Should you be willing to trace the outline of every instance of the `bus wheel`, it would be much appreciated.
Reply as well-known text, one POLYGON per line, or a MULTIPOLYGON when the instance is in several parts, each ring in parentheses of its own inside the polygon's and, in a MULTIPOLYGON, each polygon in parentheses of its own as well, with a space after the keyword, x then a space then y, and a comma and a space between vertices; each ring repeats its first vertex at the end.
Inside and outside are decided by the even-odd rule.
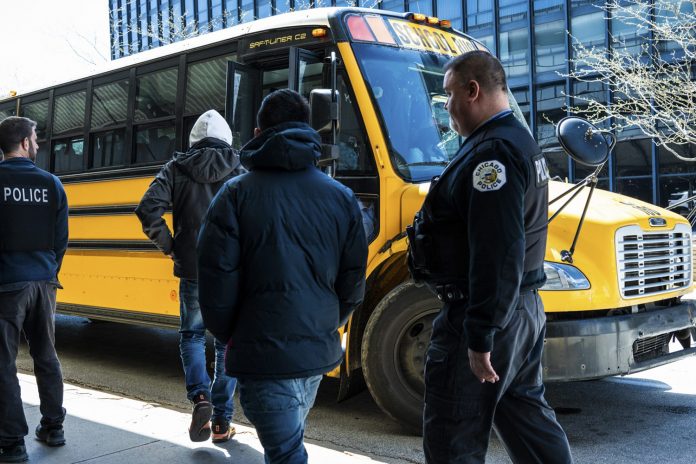
POLYGON ((426 287, 418 287, 411 281, 407 281, 396 287, 380 301, 368 321, 362 343, 362 367, 368 388, 379 407, 389 416, 417 434, 422 434, 422 417, 424 390, 424 371, 426 351, 431 335, 433 321, 442 305, 426 287))

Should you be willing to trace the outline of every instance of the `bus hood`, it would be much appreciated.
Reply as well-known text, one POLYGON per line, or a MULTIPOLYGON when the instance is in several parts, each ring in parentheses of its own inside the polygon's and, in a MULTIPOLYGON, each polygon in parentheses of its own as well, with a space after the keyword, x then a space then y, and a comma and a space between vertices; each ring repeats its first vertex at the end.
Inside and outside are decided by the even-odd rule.
MULTIPOLYGON (((671 229, 678 223, 688 223, 682 216, 667 210, 637 199, 595 188, 585 219, 585 224, 596 224, 602 226, 620 227, 621 225, 636 224, 647 230, 653 230, 658 228, 671 229), (661 218, 663 221, 655 221, 651 224, 650 218, 661 218)), ((415 213, 420 209, 422 203, 430 188, 430 182, 407 185, 402 193, 401 210, 401 222, 402 230, 408 225, 412 223, 415 213)), ((566 206, 554 222, 563 224, 574 231, 581 217, 590 189, 586 187, 566 206)), ((549 197, 550 201, 572 188, 574 184, 551 181, 549 185, 549 197)), ((549 205, 549 217, 556 213, 561 206, 566 203, 573 193, 549 205)))
MULTIPOLYGON (((667 210, 637 199, 599 189, 595 189, 584 221, 608 225, 638 224, 648 230, 657 226, 650 224, 650 217, 660 217, 666 222, 658 227, 670 228, 676 223, 687 222, 682 216, 667 210)), ((574 220, 579 221, 589 193, 590 189, 586 186, 563 210, 558 219, 562 217, 567 220, 574 220)), ((571 188, 574 184, 551 181, 549 185, 549 199, 552 203, 549 207, 550 218, 574 194, 570 194, 553 203, 554 199, 571 188)))
MULTIPOLYGON (((637 199, 599 189, 595 189, 576 244, 571 263, 564 262, 561 257, 563 251, 571 248, 590 189, 585 187, 549 225, 545 261, 571 265, 580 270, 590 283, 590 288, 581 290, 542 291, 546 312, 567 311, 581 311, 635 307, 640 305, 683 295, 691 291, 691 252, 690 243, 691 229, 689 223, 680 215, 637 199), (624 245, 627 238, 641 240, 665 240, 667 245, 677 246, 689 242, 689 248, 676 253, 683 253, 681 257, 669 256, 665 259, 675 260, 688 268, 683 275, 689 278, 689 283, 679 286, 669 283, 664 286, 632 291, 634 282, 627 280, 624 245), (677 237, 682 237, 682 242, 676 241, 677 237)), ((429 190, 430 182, 406 186, 402 194, 401 211, 402 230, 411 223, 429 190)), ((549 185, 549 196, 550 202, 574 185, 552 181, 549 185)), ((549 205, 549 218, 571 197, 572 193, 549 205)), ((674 251, 667 250, 668 255, 674 251)))

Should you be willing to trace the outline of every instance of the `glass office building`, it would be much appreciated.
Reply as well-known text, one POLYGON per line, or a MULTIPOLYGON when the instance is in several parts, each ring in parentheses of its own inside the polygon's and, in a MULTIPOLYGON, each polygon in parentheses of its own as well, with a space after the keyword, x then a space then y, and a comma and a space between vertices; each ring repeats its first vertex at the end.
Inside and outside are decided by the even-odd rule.
MULTIPOLYGON (((197 34, 201 34, 254 19, 282 13, 294 9, 323 6, 363 6, 398 11, 413 11, 451 20, 454 27, 482 41, 500 58, 506 69, 510 86, 540 145, 546 149, 553 175, 573 181, 587 176, 590 170, 572 162, 561 152, 555 149, 554 122, 566 115, 568 105, 582 104, 570 96, 582 95, 606 102, 613 97, 605 85, 576 82, 562 76, 568 73, 574 51, 567 30, 577 40, 588 46, 605 47, 629 47, 636 50, 652 37, 616 20, 605 20, 605 13, 588 0, 257 0, 110 0, 112 58, 118 58, 197 34)), ((637 131, 623 131, 619 136, 620 141, 600 176, 600 187, 666 206, 696 191, 696 164, 681 161, 667 151, 657 147, 637 131)), ((696 156, 696 147, 687 147, 682 150, 686 156, 696 156)))

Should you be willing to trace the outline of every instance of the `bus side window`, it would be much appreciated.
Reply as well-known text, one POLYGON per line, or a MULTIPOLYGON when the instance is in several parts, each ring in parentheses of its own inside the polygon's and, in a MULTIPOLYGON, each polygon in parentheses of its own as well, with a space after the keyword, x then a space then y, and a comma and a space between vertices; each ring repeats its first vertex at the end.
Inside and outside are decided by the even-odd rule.
POLYGON ((86 91, 78 91, 55 97, 53 124, 53 135, 52 139, 54 163, 54 172, 59 173, 80 171, 84 169, 84 160, 83 156, 84 140, 83 132, 86 95, 86 91))
POLYGON ((48 103, 47 99, 29 103, 22 103, 20 111, 20 116, 28 117, 37 123, 36 130, 39 149, 36 160, 36 165, 41 168, 47 171, 50 169, 50 142, 47 137, 48 103))
POLYGON ((339 159, 337 163, 337 176, 376 176, 376 167, 367 147, 365 132, 362 124, 358 118, 356 104, 343 76, 338 76, 338 88, 341 101, 340 109, 339 152, 339 159))
POLYGON ((111 83, 95 86, 92 93, 92 105, 90 127, 90 152, 89 168, 100 168, 124 165, 127 159, 127 148, 125 142, 125 127, 127 115, 129 84, 129 79, 122 79, 111 83))

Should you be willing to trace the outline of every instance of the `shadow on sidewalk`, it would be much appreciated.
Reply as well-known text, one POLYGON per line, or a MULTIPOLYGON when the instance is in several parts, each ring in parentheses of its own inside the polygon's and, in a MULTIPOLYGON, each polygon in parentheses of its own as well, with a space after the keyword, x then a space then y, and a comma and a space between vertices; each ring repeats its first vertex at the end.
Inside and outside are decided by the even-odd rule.
POLYGON ((108 464, 138 464, 183 463, 206 464, 228 463, 263 464, 264 460, 258 440, 250 429, 243 427, 230 442, 218 445, 209 442, 194 443, 189 440, 187 431, 188 421, 187 415, 144 403, 89 391, 66 385, 65 406, 68 412, 64 425, 67 444, 63 447, 51 448, 34 439, 34 430, 41 417, 38 405, 38 396, 34 403, 35 386, 21 379, 23 397, 29 397, 23 404, 29 427, 29 434, 25 439, 30 463, 63 464, 91 463, 108 464))

